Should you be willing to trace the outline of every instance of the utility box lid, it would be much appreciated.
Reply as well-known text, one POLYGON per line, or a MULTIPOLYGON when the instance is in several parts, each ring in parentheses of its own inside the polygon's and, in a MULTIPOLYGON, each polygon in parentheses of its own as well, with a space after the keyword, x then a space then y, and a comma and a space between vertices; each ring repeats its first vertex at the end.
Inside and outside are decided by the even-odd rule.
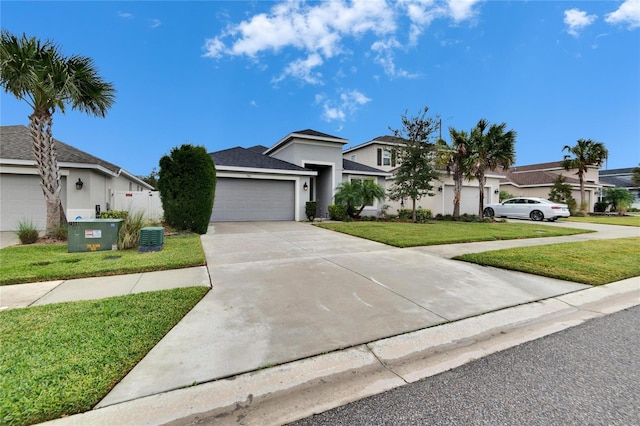
POLYGON ((113 250, 117 250, 118 235, 123 221, 122 219, 87 219, 68 222, 68 252, 83 252, 113 250))
POLYGON ((162 246, 164 242, 164 227, 145 227, 141 229, 139 245, 142 247, 162 246))

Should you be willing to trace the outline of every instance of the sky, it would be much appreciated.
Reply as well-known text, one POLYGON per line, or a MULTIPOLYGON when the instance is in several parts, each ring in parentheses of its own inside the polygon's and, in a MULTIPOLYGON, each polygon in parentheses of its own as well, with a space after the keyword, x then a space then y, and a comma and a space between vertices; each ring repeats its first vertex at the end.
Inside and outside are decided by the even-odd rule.
MULTIPOLYGON (((607 169, 635 167, 640 163, 640 0, 578 1, 409 0, 395 1, 232 1, 46 2, 0 1, 0 23, 4 30, 55 42, 66 57, 75 54, 93 58, 101 77, 116 86, 116 102, 103 119, 70 110, 54 114, 53 137, 121 167, 135 175, 146 176, 171 149, 186 143, 203 146, 210 152, 239 146, 272 145, 294 131, 311 129, 347 139, 350 147, 399 130, 403 113, 413 118, 428 106, 428 115, 442 119, 443 137, 449 141, 448 129, 469 130, 482 118, 516 131, 516 166, 562 160, 564 147, 584 138, 603 142, 609 151, 607 169)), ((1 125, 28 124, 30 106, 3 91, 0 97, 1 125)))

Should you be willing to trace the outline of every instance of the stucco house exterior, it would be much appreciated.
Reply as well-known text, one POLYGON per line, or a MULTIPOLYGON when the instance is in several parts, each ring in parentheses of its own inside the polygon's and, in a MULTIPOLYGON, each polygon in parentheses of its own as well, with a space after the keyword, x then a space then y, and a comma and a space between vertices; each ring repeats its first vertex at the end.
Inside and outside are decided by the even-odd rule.
MULTIPOLYGON (((343 158, 359 162, 371 167, 375 167, 390 173, 387 177, 387 188, 392 187, 394 179, 393 173, 397 166, 393 153, 393 148, 402 143, 400 139, 388 135, 377 137, 368 141, 343 150, 343 158)), ((421 208, 430 209, 433 214, 453 214, 454 183, 452 176, 442 169, 438 181, 432 183, 434 195, 418 199, 416 205, 421 208)), ((460 204, 460 213, 478 214, 479 208, 479 186, 476 179, 463 182, 460 204)), ((499 202, 500 180, 506 176, 501 172, 490 172, 486 174, 487 180, 484 189, 484 204, 499 202)), ((411 208, 411 200, 393 201, 387 199, 386 203, 390 206, 389 213, 394 214, 399 208, 411 208)))
POLYGON ((634 194, 635 200, 631 207, 636 208, 640 208, 640 187, 635 186, 632 182, 632 177, 634 168, 621 168, 619 169, 599 170, 599 176, 600 182, 604 185, 611 187, 626 188, 634 194))
MULTIPOLYGON (((579 207, 581 198, 579 180, 577 176, 577 169, 566 170, 562 165, 562 161, 551 162, 513 167, 504 172, 505 176, 500 183, 500 189, 506 191, 515 196, 524 196, 548 198, 551 190, 557 177, 561 175, 566 178, 566 183, 572 186, 572 195, 579 207)), ((584 178, 585 185, 585 200, 587 203, 588 211, 593 212, 594 205, 597 201, 603 185, 600 181, 599 176, 598 167, 594 166, 589 166, 584 178)))
MULTIPOLYGON (((80 217, 84 219, 95 218, 96 205, 103 211, 113 207, 115 192, 152 190, 151 186, 132 174, 117 166, 64 143, 56 139, 57 155, 62 183, 61 199, 68 221, 80 217)), ((40 186, 40 179, 32 152, 32 143, 27 126, 20 125, 0 126, 0 231, 14 231, 20 221, 31 221, 35 227, 42 230, 46 225, 46 210, 43 192, 40 186)))
MULTIPOLYGON (((391 174, 380 169, 344 159, 342 151, 348 140, 309 129, 290 133, 270 147, 259 145, 248 148, 237 147, 210 153, 217 170, 216 192, 211 221, 294 220, 306 220, 305 207, 307 201, 317 201, 317 217, 328 217, 328 206, 333 203, 336 188, 341 182, 356 179, 372 179, 384 187, 386 178, 391 174)), ((382 206, 377 203, 363 210, 363 215, 378 215, 382 206)))

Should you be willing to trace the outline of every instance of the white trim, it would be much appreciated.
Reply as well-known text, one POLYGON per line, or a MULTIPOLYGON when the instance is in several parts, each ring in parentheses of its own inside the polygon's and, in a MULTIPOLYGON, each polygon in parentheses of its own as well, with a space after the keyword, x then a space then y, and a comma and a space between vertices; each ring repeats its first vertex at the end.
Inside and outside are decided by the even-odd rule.
POLYGON ((230 166, 216 166, 217 172, 225 171, 245 173, 273 174, 291 175, 312 176, 317 176, 317 172, 311 170, 307 171, 287 170, 277 169, 255 168, 246 167, 230 166))
POLYGON ((295 142, 303 143, 318 142, 331 143, 338 143, 343 146, 349 143, 347 139, 328 137, 307 135, 299 133, 290 133, 283 138, 277 142, 263 153, 265 155, 272 156, 280 151, 290 144, 296 139, 299 140, 295 142))

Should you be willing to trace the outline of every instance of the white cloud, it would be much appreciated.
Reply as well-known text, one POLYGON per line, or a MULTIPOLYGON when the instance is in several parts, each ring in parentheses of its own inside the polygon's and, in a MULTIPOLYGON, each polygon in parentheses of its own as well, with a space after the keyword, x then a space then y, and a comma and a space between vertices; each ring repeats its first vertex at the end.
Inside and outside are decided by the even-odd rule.
POLYGON ((287 77, 294 77, 307 83, 315 85, 322 84, 322 79, 321 81, 322 74, 318 72, 313 72, 313 69, 323 64, 323 59, 319 54, 315 53, 310 55, 305 59, 298 59, 290 63, 279 77, 275 78, 272 82, 277 83, 283 80, 287 77))
POLYGON ((372 100, 357 90, 341 90, 337 99, 333 100, 329 99, 323 94, 318 94, 315 98, 316 104, 322 104, 323 111, 321 116, 324 121, 331 122, 342 122, 346 121, 348 117, 353 115, 364 105, 370 102, 372 100))
POLYGON ((628 25, 628 29, 634 29, 640 27, 640 0, 625 0, 616 11, 606 14, 605 21, 610 24, 628 25))
POLYGON ((597 15, 588 15, 587 12, 574 8, 575 9, 564 10, 564 23, 568 26, 567 31, 571 36, 578 37, 580 32, 585 28, 593 23, 597 19, 597 15))
POLYGON ((120 18, 127 19, 133 19, 133 14, 126 12, 118 11, 117 13, 120 18))
POLYGON ((286 49, 300 52, 300 58, 291 61, 275 80, 280 81, 290 76, 310 84, 321 84, 321 74, 317 69, 333 57, 354 53, 344 47, 344 43, 348 38, 358 41, 366 35, 374 36, 382 45, 374 43, 374 59, 391 77, 412 77, 410 73, 395 68, 393 51, 404 48, 399 42, 391 43, 400 31, 406 31, 410 42, 415 44, 419 36, 435 19, 450 18, 456 23, 473 18, 478 13, 473 7, 481 0, 448 0, 444 2, 436 0, 337 0, 307 3, 303 0, 291 0, 275 3, 267 12, 254 15, 237 24, 231 24, 219 34, 205 40, 204 57, 221 58, 225 56, 244 56, 259 62, 261 55, 277 54, 286 49), (403 17, 411 22, 408 29, 405 23, 399 22, 403 17))
POLYGON ((257 108, 258 106, 257 102, 255 100, 251 100, 249 104, 251 105, 249 106, 255 107, 257 108))
POLYGON ((151 19, 150 22, 150 26, 151 28, 155 28, 159 27, 162 24, 160 20, 156 19, 151 19))

